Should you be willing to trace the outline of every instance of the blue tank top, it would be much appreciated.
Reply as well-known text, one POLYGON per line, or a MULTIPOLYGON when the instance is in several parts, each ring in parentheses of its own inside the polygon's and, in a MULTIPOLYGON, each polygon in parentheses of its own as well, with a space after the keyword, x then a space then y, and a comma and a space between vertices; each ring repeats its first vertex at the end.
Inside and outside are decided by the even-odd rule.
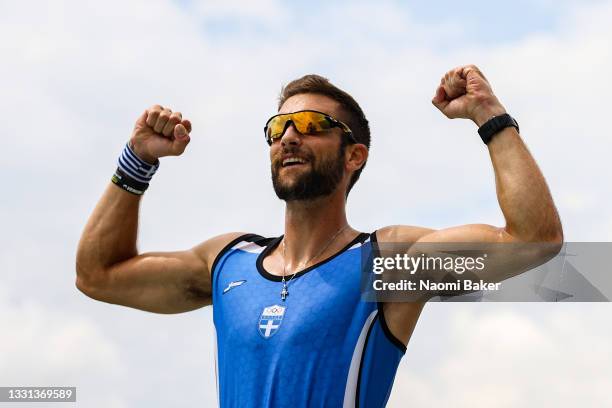
POLYGON ((216 370, 218 398, 221 407, 367 407, 384 407, 389 397, 397 368, 406 348, 389 330, 385 322, 381 303, 362 301, 360 292, 362 251, 371 251, 371 239, 376 240, 375 234, 362 233, 335 255, 296 274, 288 285, 289 296, 283 302, 280 297, 282 286, 281 277, 268 273, 263 266, 263 260, 283 238, 266 238, 253 234, 241 236, 226 246, 217 257, 211 271, 212 279, 213 320, 216 332, 216 370))

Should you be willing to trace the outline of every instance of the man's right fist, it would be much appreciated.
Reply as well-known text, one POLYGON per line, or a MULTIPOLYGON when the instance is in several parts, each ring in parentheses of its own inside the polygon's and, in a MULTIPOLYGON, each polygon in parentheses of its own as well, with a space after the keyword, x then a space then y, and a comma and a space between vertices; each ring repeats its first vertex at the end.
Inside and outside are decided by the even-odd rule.
POLYGON ((142 114, 138 119, 136 123, 130 140, 130 144, 134 152, 139 157, 143 160, 152 164, 156 163, 158 158, 166 156, 178 156, 182 154, 190 140, 189 134, 192 129, 190 121, 182 118, 181 112, 173 112, 169 109, 158 105, 153 105, 142 114))

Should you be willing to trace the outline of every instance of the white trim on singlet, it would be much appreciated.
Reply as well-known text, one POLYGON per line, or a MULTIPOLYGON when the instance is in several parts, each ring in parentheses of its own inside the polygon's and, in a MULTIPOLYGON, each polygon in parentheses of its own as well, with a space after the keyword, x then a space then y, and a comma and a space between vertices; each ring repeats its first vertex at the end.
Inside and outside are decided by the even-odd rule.
POLYGON ((365 241, 361 242, 358 242, 354 244, 354 245, 347 249, 348 250, 350 250, 361 247, 363 245, 364 245, 370 241, 370 237, 368 237, 365 241))
POLYGON ((264 246, 261 246, 256 243, 247 241, 241 241, 233 246, 231 249, 233 250, 235 249, 239 249, 243 251, 251 253, 255 253, 257 254, 262 252, 265 248, 264 246))
MULTIPOLYGON (((261 246, 254 242, 244 241, 240 241, 230 248, 232 250, 239 249, 246 252, 253 253, 257 254, 262 252, 266 248, 265 246, 261 246)), ((370 236, 365 241, 361 242, 357 242, 346 250, 350 250, 358 248, 370 241, 370 236)))
POLYGON ((219 381, 218 376, 218 354, 217 337, 216 328, 213 323, 213 349, 215 364, 215 376, 216 390, 217 402, 216 406, 220 407, 219 381))
POLYGON ((343 407, 346 408, 354 408, 356 399, 359 396, 356 396, 357 385, 359 374, 362 356, 367 335, 372 323, 378 312, 378 309, 372 311, 366 320, 356 344, 352 358, 346 383, 343 407))

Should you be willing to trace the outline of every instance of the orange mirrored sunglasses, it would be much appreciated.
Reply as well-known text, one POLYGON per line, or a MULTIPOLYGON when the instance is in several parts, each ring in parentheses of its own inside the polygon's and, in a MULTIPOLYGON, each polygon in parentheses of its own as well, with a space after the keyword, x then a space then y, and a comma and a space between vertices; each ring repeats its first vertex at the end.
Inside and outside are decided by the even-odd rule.
POLYGON ((357 143, 349 127, 344 123, 324 113, 312 110, 304 110, 285 114, 278 114, 270 118, 266 123, 264 130, 267 143, 271 145, 273 141, 282 137, 288 127, 293 124, 299 133, 307 135, 315 135, 323 133, 335 127, 342 129, 352 143, 357 143))

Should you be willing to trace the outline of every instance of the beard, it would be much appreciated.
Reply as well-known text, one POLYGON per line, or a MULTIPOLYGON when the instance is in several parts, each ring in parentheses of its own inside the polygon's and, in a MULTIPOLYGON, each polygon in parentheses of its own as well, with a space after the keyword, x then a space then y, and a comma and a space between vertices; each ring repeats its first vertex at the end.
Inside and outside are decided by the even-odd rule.
POLYGON ((279 199, 286 201, 311 200, 329 195, 335 190, 344 175, 344 155, 346 143, 343 141, 335 157, 326 157, 319 160, 315 160, 311 157, 308 158, 308 164, 311 168, 307 171, 303 171, 298 175, 293 177, 293 180, 283 182, 280 178, 280 171, 282 168, 282 160, 278 160, 272 163, 272 181, 275 192, 279 199))

